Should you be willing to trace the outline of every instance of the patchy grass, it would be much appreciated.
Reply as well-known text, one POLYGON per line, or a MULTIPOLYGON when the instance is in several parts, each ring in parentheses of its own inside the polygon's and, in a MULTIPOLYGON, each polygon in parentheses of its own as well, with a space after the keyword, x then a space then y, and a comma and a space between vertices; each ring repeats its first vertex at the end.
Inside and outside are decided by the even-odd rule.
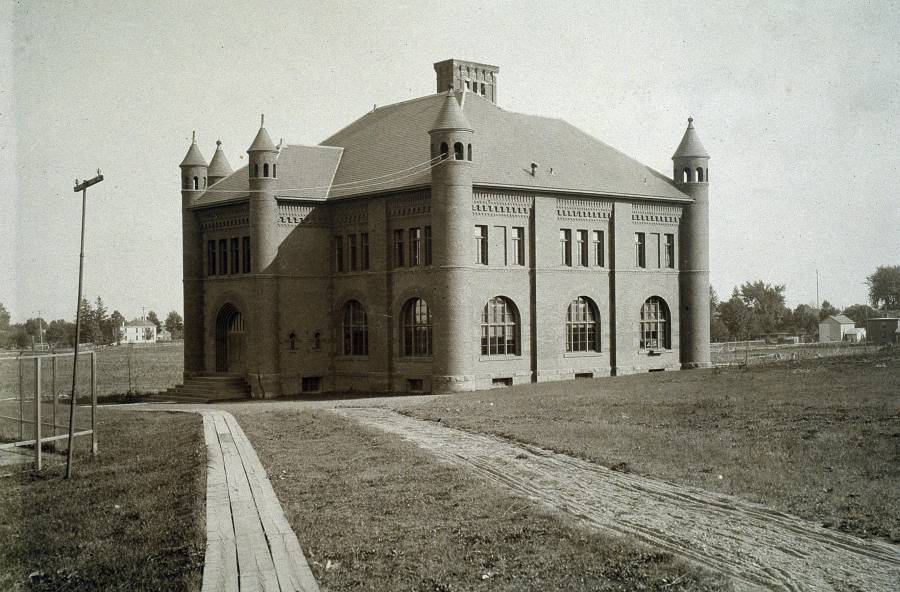
POLYGON ((136 412, 107 410, 100 413, 100 456, 96 462, 89 462, 84 445, 79 443, 72 481, 63 480, 64 462, 50 460, 41 474, 10 467, 0 468, 0 590, 74 591, 79 590, 200 590, 205 543, 205 448, 199 415, 136 412))
POLYGON ((889 353, 778 363, 741 370, 701 370, 517 386, 499 390, 435 398, 421 405, 404 405, 404 413, 473 431, 491 433, 588 459, 616 469, 742 497, 864 537, 877 536, 900 542, 900 353, 889 353))
POLYGON ((411 590, 420 591, 507 590, 720 590, 731 586, 722 578, 687 566, 668 553, 651 550, 622 538, 606 536, 570 525, 564 518, 546 513, 528 500, 512 497, 469 476, 457 468, 438 464, 413 444, 325 412, 271 411, 259 406, 232 409, 253 444, 274 485, 280 501, 323 590, 411 590))

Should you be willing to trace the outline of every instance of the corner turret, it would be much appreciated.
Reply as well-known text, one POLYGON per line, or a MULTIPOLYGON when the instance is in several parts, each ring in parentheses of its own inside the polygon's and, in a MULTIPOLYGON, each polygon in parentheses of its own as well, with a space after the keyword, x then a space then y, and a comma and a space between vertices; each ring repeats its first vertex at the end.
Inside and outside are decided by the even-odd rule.
POLYGON ((684 205, 679 234, 680 334, 680 352, 682 369, 711 367, 710 349, 709 270, 709 233, 708 162, 711 157, 703 146, 693 125, 693 118, 689 117, 686 131, 672 158, 674 166, 674 181, 679 190, 693 198, 693 203, 684 205))
POLYGON ((249 158, 249 176, 251 180, 256 179, 272 179, 277 178, 276 159, 277 161, 278 150, 272 141, 264 125, 264 116, 262 114, 260 128, 256 136, 251 145, 247 150, 249 158))
POLYGON ((182 180, 182 191, 202 191, 206 189, 207 185, 207 170, 208 166, 206 161, 199 149, 196 138, 196 132, 192 132, 192 142, 183 160, 180 165, 182 180))
POLYGON ((231 174, 233 171, 221 147, 222 143, 221 140, 216 140, 216 149, 209 165, 207 174, 208 176, 209 185, 212 185, 231 174))

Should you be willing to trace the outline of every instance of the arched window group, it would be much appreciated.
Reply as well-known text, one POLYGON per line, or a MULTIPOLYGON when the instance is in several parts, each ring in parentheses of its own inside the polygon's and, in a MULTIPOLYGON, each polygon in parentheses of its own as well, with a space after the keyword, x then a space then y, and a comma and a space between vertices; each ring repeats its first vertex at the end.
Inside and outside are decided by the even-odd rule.
POLYGON ((408 300, 403 308, 401 316, 402 346, 403 355, 409 357, 432 356, 432 336, 431 315, 427 302, 419 297, 408 300))
POLYGON ((368 355, 368 334, 367 317, 366 312, 362 304, 356 300, 350 300, 343 307, 342 321, 343 351, 343 355, 355 355, 357 356, 368 355))
POLYGON ((456 142, 454 145, 454 159, 460 161, 465 159, 464 150, 464 145, 460 142, 456 142))
POLYGON ((641 309, 640 318, 640 350, 671 349, 670 331, 670 316, 668 306, 662 298, 654 296, 645 301, 641 309))
POLYGON ((566 319, 566 352, 579 352, 600 351, 600 321, 597 308, 593 301, 585 297, 578 297, 569 304, 566 319))
POLYGON ((490 299, 485 305, 482 313, 481 336, 481 354, 486 356, 491 355, 519 355, 520 322, 518 312, 513 302, 501 295, 490 299))
POLYGON ((696 182, 708 182, 708 169, 701 167, 697 167, 693 172, 694 174, 692 179, 692 170, 688 167, 684 167, 681 173, 683 183, 696 182))

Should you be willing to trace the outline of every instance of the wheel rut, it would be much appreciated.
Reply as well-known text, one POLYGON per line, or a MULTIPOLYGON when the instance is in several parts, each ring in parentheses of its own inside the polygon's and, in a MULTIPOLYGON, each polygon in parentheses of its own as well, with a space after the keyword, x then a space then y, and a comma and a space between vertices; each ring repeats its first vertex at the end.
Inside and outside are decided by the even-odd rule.
POLYGON ((900 547, 882 541, 866 540, 825 528, 793 516, 728 496, 676 485, 636 475, 617 472, 597 464, 525 444, 443 426, 438 423, 411 418, 383 408, 335 408, 335 413, 411 441, 443 462, 459 466, 514 493, 536 501, 549 508, 569 514, 575 520, 596 529, 627 535, 654 547, 661 548, 714 571, 729 574, 737 590, 773 590, 786 591, 823 590, 900 590, 900 547))

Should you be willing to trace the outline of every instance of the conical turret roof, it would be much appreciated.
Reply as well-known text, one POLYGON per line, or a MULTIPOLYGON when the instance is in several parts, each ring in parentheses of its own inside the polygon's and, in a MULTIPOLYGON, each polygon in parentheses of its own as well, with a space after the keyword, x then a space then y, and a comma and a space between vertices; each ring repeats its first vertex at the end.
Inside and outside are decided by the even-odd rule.
POLYGON ((464 130, 473 131, 463 112, 457 100, 454 92, 451 90, 446 93, 445 99, 435 122, 430 131, 449 130, 464 130))
POLYGON ((227 176, 233 172, 231 167, 221 147, 222 142, 218 139, 216 143, 217 146, 208 168, 208 177, 212 178, 217 177, 223 177, 227 176))
POLYGON ((688 117, 688 126, 680 143, 672 158, 699 157, 710 158, 709 154, 703 146, 693 125, 693 118, 688 117))
POLYGON ((262 151, 277 152, 276 148, 267 131, 264 126, 264 115, 261 119, 261 126, 254 140, 246 152, 262 151))
POLYGON ((181 167, 198 166, 206 167, 207 163, 199 149, 196 139, 196 134, 192 133, 192 143, 180 165, 181 167))

